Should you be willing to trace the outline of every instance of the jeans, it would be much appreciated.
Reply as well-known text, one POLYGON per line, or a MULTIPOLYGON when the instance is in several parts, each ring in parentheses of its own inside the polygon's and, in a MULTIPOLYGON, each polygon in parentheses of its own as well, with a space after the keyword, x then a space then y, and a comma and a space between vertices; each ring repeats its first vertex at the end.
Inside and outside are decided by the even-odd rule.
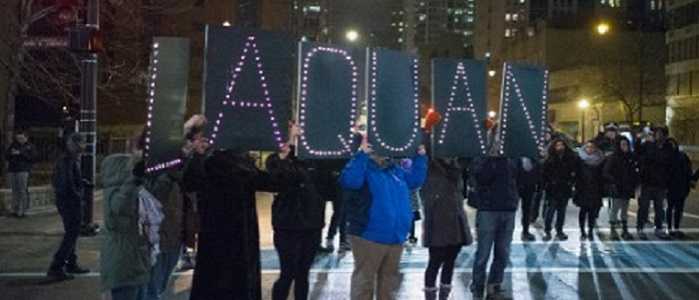
POLYGON ((531 209, 530 208, 531 213, 530 218, 531 222, 535 221, 539 218, 540 214, 542 217, 543 215, 541 212, 541 204, 545 198, 546 197, 545 192, 543 189, 538 189, 534 194, 532 198, 531 209))
POLYGON ((655 214, 654 221, 656 229, 662 229, 665 218, 665 211, 664 204, 667 193, 665 189, 653 187, 642 187, 641 191, 641 195, 639 199, 639 207, 637 217, 637 229, 642 230, 645 226, 648 219, 651 200, 653 204, 655 214))
POLYGON ((309 273, 316 254, 321 237, 321 229, 316 230, 275 230, 274 235, 274 244, 279 256, 281 269, 280 276, 273 286, 272 295, 272 300, 287 300, 292 283, 294 284, 294 299, 308 299, 309 283, 309 273))
POLYGON ((425 287, 430 288, 434 288, 436 285, 436 280, 441 268, 441 276, 440 280, 442 285, 451 285, 455 263, 457 257, 462 248, 461 244, 456 246, 432 247, 429 248, 429 259, 427 268, 425 272, 425 287))
POLYGON ((678 197, 668 198, 667 223, 670 230, 679 230, 681 219, 683 215, 683 212, 686 198, 678 197))
POLYGON ((14 213, 19 216, 24 216, 26 212, 29 208, 29 197, 28 186, 29 172, 13 172, 7 174, 8 185, 12 191, 12 208, 14 213))
POLYGON ((346 242, 346 220, 345 203, 352 201, 358 194, 358 192, 344 189, 340 191, 340 197, 336 197, 332 202, 333 209, 333 213, 330 224, 328 228, 327 239, 334 239, 335 235, 339 232, 340 239, 340 243, 346 242))
POLYGON ((152 267, 150 280, 147 287, 146 298, 148 300, 158 300, 162 299, 162 296, 167 289, 170 277, 174 270, 178 262, 182 252, 182 246, 176 250, 163 252, 162 252, 157 256, 155 265, 152 267))
POLYGON ((112 300, 145 300, 147 287, 144 285, 140 286, 125 286, 112 289, 111 292, 112 300))
POLYGON ((532 220, 533 222, 532 215, 532 204, 534 196, 535 196, 536 190, 532 188, 520 189, 519 194, 521 201, 522 218, 521 223, 523 228, 523 232, 529 232, 529 226, 532 220))
POLYGON ((357 236, 350 236, 350 240, 355 261, 351 282, 351 300, 373 300, 376 289, 376 300, 388 300, 397 299, 396 293, 400 284, 399 265, 403 250, 402 244, 391 245, 375 243, 357 236))
POLYGON ((610 224, 626 223, 628 219, 628 210, 630 199, 626 198, 614 198, 610 200, 610 205, 609 216, 610 224))
POLYGON ((62 270, 67 265, 77 265, 76 245, 80 233, 81 217, 81 208, 77 201, 78 200, 66 200, 58 198, 56 201, 57 208, 62 220, 65 232, 59 248, 55 254, 50 269, 57 271, 62 270))
POLYGON ((490 256, 491 251, 495 252, 491 266, 488 278, 488 285, 497 285, 502 284, 504 277, 504 271, 509 261, 511 244, 515 225, 515 212, 499 211, 477 211, 476 223, 478 238, 473 268, 473 279, 470 291, 481 294, 485 287, 486 281, 486 269, 490 256))
POLYGON ((554 215, 556 215, 556 229, 557 233, 563 233, 567 208, 569 199, 560 199, 549 197, 547 197, 547 203, 545 211, 545 230, 547 233, 551 233, 554 215))

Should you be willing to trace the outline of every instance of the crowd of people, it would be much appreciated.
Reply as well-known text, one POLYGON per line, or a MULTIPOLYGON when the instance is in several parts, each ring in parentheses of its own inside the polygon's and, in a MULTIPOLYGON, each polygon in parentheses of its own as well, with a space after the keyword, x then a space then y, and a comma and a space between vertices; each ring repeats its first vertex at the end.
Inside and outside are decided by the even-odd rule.
MULTIPOLYGON (((521 209, 522 242, 534 241, 532 224, 543 223, 544 240, 567 240, 565 220, 570 201, 579 208, 580 239, 594 241, 601 209, 607 202, 612 239, 635 239, 628 226, 635 225, 637 238, 645 239, 651 203, 654 209, 654 229, 658 239, 683 238, 681 223, 685 201, 699 176, 686 155, 664 127, 644 131, 628 139, 612 125, 594 139, 577 148, 555 133, 546 134, 547 143, 539 157, 502 157, 495 124, 489 121, 488 155, 474 159, 433 157, 429 145, 419 147, 414 157, 395 159, 375 153, 365 135, 355 130, 352 159, 341 161, 300 160, 294 153, 300 129, 290 122, 289 141, 277 152, 267 157, 262 169, 248 152, 237 149, 213 149, 205 136, 206 118, 196 115, 184 125, 182 165, 155 173, 146 172, 144 152, 146 142, 145 131, 135 134, 129 153, 109 155, 100 167, 104 192, 104 238, 100 258, 102 289, 115 300, 162 299, 172 273, 189 248, 196 248, 196 259, 190 299, 262 299, 259 232, 255 193, 262 191, 273 193, 272 216, 273 242, 279 258, 280 273, 270 292, 275 300, 288 299, 292 286, 295 299, 309 298, 309 273, 317 254, 336 250, 335 238, 339 233, 338 252, 352 251, 355 266, 351 279, 350 299, 395 299, 400 280, 399 267, 404 248, 420 241, 430 255, 424 275, 425 299, 450 299, 455 263, 463 247, 476 243, 471 290, 475 299, 502 297, 504 272, 509 260, 517 209, 521 209), (476 210, 474 237, 465 210, 465 203, 476 210), (638 199, 637 222, 629 225, 630 201, 638 199), (332 202, 333 214, 329 224, 325 224, 326 201, 332 202), (418 237, 414 226, 421 219, 422 236, 418 237), (329 225, 323 245, 323 228, 329 225)), ((53 182, 58 210, 66 232, 46 275, 54 279, 65 280, 90 271, 79 266, 75 246, 80 234, 83 186, 78 162, 84 144, 77 133, 65 137, 65 153, 57 160, 53 182)), ((23 216, 26 209, 26 176, 34 150, 20 131, 7 153, 15 199, 15 215, 23 216)), ((425 127, 423 140, 429 140, 432 123, 425 127)))

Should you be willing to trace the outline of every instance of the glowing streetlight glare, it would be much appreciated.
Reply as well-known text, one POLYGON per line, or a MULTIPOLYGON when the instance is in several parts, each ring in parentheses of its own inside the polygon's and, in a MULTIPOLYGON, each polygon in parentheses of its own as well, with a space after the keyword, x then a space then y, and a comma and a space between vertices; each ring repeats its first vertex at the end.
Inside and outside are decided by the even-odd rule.
POLYGON ((495 118, 497 115, 498 114, 494 111, 489 111, 488 116, 491 118, 495 118))
POLYGON ((229 21, 225 21, 221 24, 226 27, 230 27, 231 25, 231 23, 229 21))
POLYGON ((596 30, 599 35, 604 35, 610 32, 610 26, 608 23, 602 22, 597 25, 596 30))
POLYGON ((348 41, 353 42, 357 41, 359 37, 359 33, 355 30, 350 30, 348 31, 347 31, 345 36, 348 41))
POLYGON ((584 110, 590 107, 590 102, 586 99, 581 99, 578 103, 578 107, 584 110))
POLYGON ((496 75, 496 71, 494 70, 490 70, 488 73, 488 74, 490 77, 494 77, 496 75))

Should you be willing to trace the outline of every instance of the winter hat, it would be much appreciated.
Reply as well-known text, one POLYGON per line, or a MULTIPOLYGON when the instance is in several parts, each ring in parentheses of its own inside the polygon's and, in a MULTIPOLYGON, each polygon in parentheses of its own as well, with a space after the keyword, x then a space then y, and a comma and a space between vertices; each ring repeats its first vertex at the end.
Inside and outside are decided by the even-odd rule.
POLYGON ((207 122, 206 116, 198 114, 199 115, 194 115, 186 122, 185 122, 183 130, 185 138, 189 140, 193 139, 197 134, 203 132, 207 122))

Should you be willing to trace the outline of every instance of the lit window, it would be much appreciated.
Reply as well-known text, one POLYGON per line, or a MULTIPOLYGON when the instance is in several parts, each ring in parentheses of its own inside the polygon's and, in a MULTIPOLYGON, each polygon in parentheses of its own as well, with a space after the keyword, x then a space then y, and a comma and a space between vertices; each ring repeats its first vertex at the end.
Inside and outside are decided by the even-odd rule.
POLYGON ((506 21, 510 21, 511 19, 511 13, 510 15, 509 13, 505 15, 505 19, 506 21))
POLYGON ((403 43, 403 38, 398 38, 398 43, 403 43))
POLYGON ((506 29, 505 33, 505 37, 511 37, 511 31, 510 29, 506 29))
POLYGON ((519 14, 513 14, 512 16, 512 20, 515 21, 517 21, 519 16, 517 15, 519 14))

